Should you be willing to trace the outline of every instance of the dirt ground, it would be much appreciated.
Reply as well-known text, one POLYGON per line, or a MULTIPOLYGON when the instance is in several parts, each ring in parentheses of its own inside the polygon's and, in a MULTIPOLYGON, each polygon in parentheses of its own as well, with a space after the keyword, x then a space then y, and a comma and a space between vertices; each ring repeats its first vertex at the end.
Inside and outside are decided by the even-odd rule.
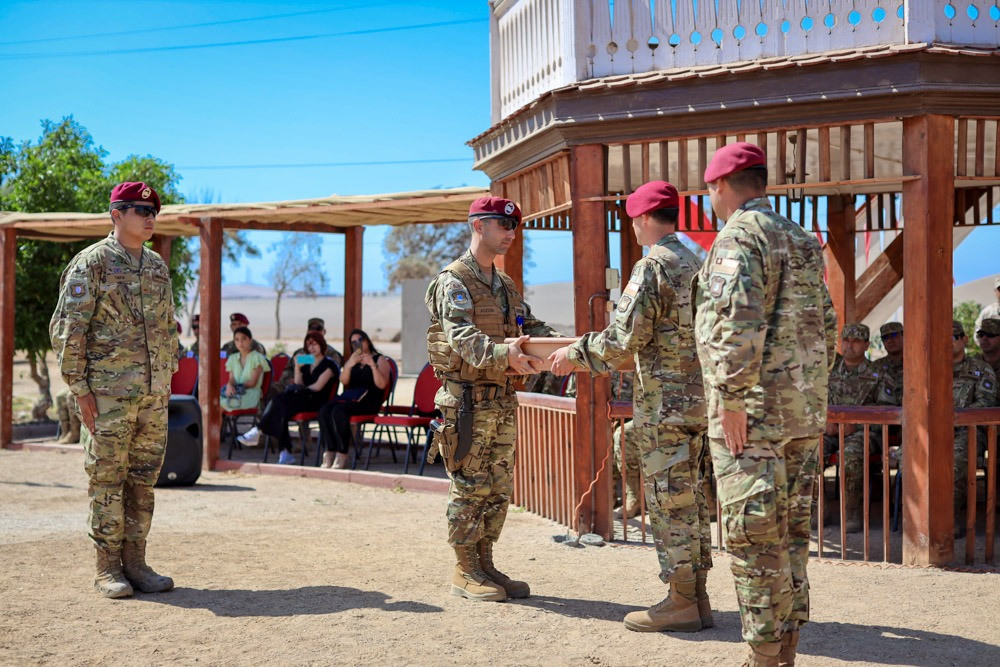
MULTIPOLYGON (((649 547, 568 548, 551 539, 564 531, 548 521, 523 512, 511 512, 497 554, 501 568, 532 583, 533 596, 523 601, 476 603, 449 595, 451 552, 447 547, 443 495, 393 491, 315 479, 207 473, 194 488, 160 489, 149 549, 150 563, 176 579, 176 590, 115 601, 100 598, 91 588, 94 554, 85 532, 86 486, 81 453, 0 451, 0 656, 1 664, 205 664, 220 665, 299 664, 694 665, 737 665, 744 655, 728 558, 719 554, 709 584, 717 626, 695 634, 638 634, 622 626, 623 614, 657 601, 666 590, 656 577, 656 557, 649 547)), ((936 666, 1000 665, 1000 575, 815 563, 811 567, 814 621, 803 630, 800 665, 875 664, 936 666)))

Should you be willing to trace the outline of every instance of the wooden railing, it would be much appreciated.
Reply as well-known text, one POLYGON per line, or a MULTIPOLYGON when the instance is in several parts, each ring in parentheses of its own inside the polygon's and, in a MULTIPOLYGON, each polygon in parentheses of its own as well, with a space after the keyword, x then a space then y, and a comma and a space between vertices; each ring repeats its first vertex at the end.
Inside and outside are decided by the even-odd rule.
POLYGON ((575 491, 573 446, 574 432, 575 399, 539 394, 518 392, 519 407, 517 411, 518 427, 514 489, 512 503, 568 527, 573 525, 575 491))
POLYGON ((939 43, 994 46, 1000 44, 1000 11, 995 4, 968 0, 832 0, 821 2, 756 2, 677 0, 500 0, 493 4, 491 31, 494 124, 552 89, 584 79, 751 60, 762 58, 799 55, 888 44, 939 43))
MULTIPOLYGON (((886 431, 901 428, 902 410, 897 407, 829 407, 827 420, 838 427, 839 452, 824 460, 822 479, 824 492, 817 494, 817 526, 813 533, 815 557, 895 563, 902 563, 902 538, 901 477, 895 461, 901 461, 900 441, 886 431), (864 454, 862 517, 862 533, 856 537, 846 533, 846 477, 844 473, 844 426, 853 425, 863 428, 864 454), (821 519, 829 502, 836 502, 841 520, 829 526, 821 519), (873 427, 883 429, 883 442, 890 444, 879 451, 873 427)), ((573 504, 576 494, 573 482, 572 419, 575 412, 575 399, 520 393, 518 453, 514 503, 573 529, 573 504)), ((995 472, 998 453, 997 436, 1000 423, 1000 408, 962 409, 955 411, 955 427, 969 429, 969 474, 964 555, 958 559, 969 565, 980 563, 993 565, 995 560, 997 481, 995 472), (977 442, 981 442, 985 430, 985 472, 977 468, 977 442), (978 491, 980 479, 984 482, 985 503, 980 516, 978 491), (981 522, 981 536, 975 531, 981 522)), ((615 539, 653 543, 647 524, 644 500, 640 494, 640 514, 635 520, 622 520, 615 530, 615 539)), ((614 402, 609 404, 610 420, 621 425, 632 416, 631 404, 614 402)), ((716 520, 713 535, 713 547, 724 548, 721 524, 716 520)), ((715 517, 720 515, 713 483, 710 503, 715 505, 715 517)), ((624 475, 620 494, 624 501, 626 493, 624 475)), ((590 461, 578 461, 580 465, 592 466, 590 461)), ((954 474, 950 469, 935 474, 954 474)))

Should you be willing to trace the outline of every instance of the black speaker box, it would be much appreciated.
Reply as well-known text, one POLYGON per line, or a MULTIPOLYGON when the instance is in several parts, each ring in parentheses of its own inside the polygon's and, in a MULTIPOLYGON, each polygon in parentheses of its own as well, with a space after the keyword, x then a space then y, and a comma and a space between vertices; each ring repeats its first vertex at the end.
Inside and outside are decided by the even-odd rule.
POLYGON ((202 417, 199 403, 193 396, 181 395, 171 395, 168 407, 168 433, 164 459, 156 487, 193 485, 200 477, 203 453, 202 432, 202 417))

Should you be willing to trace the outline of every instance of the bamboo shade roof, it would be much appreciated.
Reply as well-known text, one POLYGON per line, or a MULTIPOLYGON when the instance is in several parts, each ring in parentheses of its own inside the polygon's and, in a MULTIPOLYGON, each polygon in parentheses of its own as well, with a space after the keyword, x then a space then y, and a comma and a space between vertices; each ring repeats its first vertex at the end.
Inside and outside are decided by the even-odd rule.
MULTIPOLYGON (((486 187, 466 187, 370 195, 340 196, 336 195, 323 198, 256 203, 208 204, 184 204, 163 206, 157 218, 156 233, 165 236, 193 236, 199 233, 198 220, 204 218, 221 219, 225 228, 285 231, 324 231, 333 232, 355 226, 463 222, 467 219, 470 202, 490 193, 486 187)), ((112 229, 108 212, 93 214, 69 212, 35 213, 0 212, 0 227, 15 227, 20 237, 57 241, 67 241, 104 237, 112 229)))

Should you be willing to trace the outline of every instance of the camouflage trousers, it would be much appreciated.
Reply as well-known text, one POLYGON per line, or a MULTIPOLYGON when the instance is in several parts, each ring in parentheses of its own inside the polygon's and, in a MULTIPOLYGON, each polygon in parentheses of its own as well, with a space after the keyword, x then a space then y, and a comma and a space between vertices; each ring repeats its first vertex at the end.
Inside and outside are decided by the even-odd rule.
POLYGON ((55 398, 58 420, 62 423, 66 422, 71 424, 80 422, 79 411, 75 395, 68 389, 65 389, 56 394, 55 398))
POLYGON ((774 441, 749 441, 740 456, 733 456, 722 439, 710 438, 710 446, 717 482, 727 549, 731 557, 744 640, 752 645, 778 641, 785 632, 794 630, 809 620, 809 593, 806 569, 809 554, 810 510, 813 488, 819 465, 819 437, 774 441))
MULTIPOLYGON (((461 469, 448 472, 451 482, 447 515, 449 530, 448 542, 452 545, 473 545, 483 538, 496 542, 503 528, 513 488, 513 475, 515 459, 516 423, 516 408, 496 410, 477 409, 474 414, 472 447, 461 469)), ((444 436, 457 438, 457 432, 451 427, 456 423, 457 409, 439 405, 445 425, 444 436)))
POLYGON ((695 571, 711 569, 711 539, 709 509, 700 476, 706 454, 705 429, 661 424, 653 425, 637 439, 644 477, 646 503, 652 532, 661 570, 659 578, 666 583, 693 579, 695 571))
POLYGON ((116 549, 124 543, 145 539, 149 531, 154 509, 154 485, 157 480, 163 460, 166 445, 168 396, 109 397, 95 396, 98 412, 94 432, 84 442, 86 471, 89 477, 90 510, 89 514, 90 536, 98 547, 116 549))
MULTIPOLYGON (((848 497, 863 498, 864 470, 864 433, 863 426, 859 425, 858 430, 844 437, 844 461, 843 472, 845 483, 845 490, 848 497)), ((839 456, 839 435, 823 435, 823 446, 824 466, 829 457, 835 454, 839 456)), ((872 429, 869 433, 869 456, 881 453, 880 441, 872 429)))
POLYGON ((613 434, 614 477, 613 483, 615 494, 621 491, 623 451, 624 451, 625 493, 622 502, 626 505, 637 501, 641 482, 639 470, 639 453, 633 419, 624 421, 624 428, 619 422, 615 427, 613 434))

